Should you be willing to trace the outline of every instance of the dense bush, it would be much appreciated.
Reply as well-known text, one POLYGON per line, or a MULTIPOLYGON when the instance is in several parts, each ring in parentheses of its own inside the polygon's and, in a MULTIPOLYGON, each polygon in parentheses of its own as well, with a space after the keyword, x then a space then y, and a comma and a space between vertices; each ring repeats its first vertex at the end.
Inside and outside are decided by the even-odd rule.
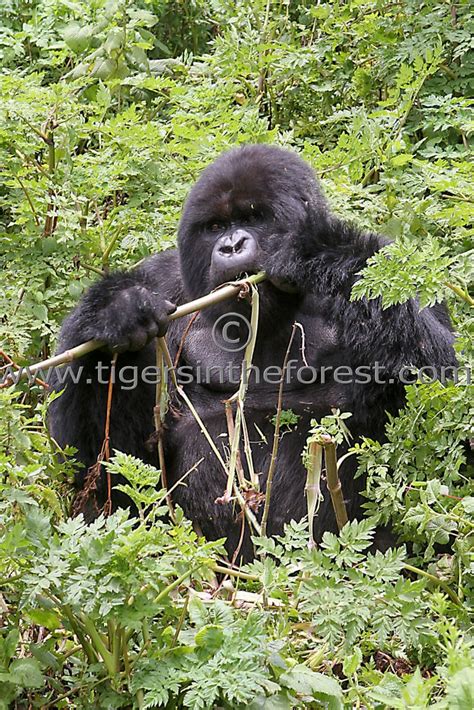
MULTIPOLYGON (((387 306, 417 294, 423 305, 446 299, 455 325, 460 363, 472 364, 473 300, 471 296, 474 166, 470 150, 474 82, 473 13, 469 2, 360 0, 345 2, 157 0, 5 0, 0 9, 0 165, 0 259, 2 272, 0 338, 3 356, 21 365, 50 355, 61 319, 98 274, 133 264, 151 251, 173 244, 183 199, 202 167, 231 144, 270 141, 297 149, 313 165, 336 212, 398 240, 368 265, 352 296, 382 297, 387 306)), ((422 708, 429 706, 462 710, 473 707, 474 667, 469 615, 473 600, 473 499, 467 455, 474 428, 473 394, 466 370, 457 384, 420 383, 409 388, 406 410, 388 424, 386 444, 366 441, 357 449, 361 470, 368 472, 367 521, 347 525, 339 536, 327 534, 320 549, 308 549, 306 523, 291 524, 282 540, 260 539, 258 560, 216 588, 223 550, 220 544, 200 541, 185 520, 163 523, 159 472, 118 453, 109 467, 124 474, 143 514, 136 526, 121 512, 90 526, 69 517, 71 466, 58 463, 56 446, 45 430, 44 388, 21 386, 0 390, 0 708, 238 707, 263 708, 319 707, 422 708), (376 523, 390 521, 408 549, 367 555, 376 523)))

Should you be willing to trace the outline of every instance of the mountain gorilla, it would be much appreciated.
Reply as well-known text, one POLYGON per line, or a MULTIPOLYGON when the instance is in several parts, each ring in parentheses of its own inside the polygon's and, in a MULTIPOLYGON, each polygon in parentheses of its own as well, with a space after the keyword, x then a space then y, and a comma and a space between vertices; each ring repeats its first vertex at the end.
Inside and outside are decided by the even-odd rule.
MULTIPOLYGON (((155 364, 154 336, 166 334, 171 354, 185 374, 185 390, 225 459, 230 451, 223 402, 237 390, 243 350, 248 337, 249 301, 237 298, 201 312, 187 330, 191 317, 168 320, 176 305, 204 295, 223 282, 264 269, 269 279, 260 285, 260 315, 245 413, 254 467, 264 492, 269 467, 281 370, 294 322, 299 323, 289 356, 282 406, 297 415, 297 423, 281 436, 271 498, 268 533, 281 534, 284 523, 306 515, 305 485, 306 475, 301 456, 313 418, 319 419, 335 408, 353 415, 349 421, 352 437, 382 438, 387 414, 402 407, 404 388, 398 377, 403 366, 455 366, 449 320, 442 306, 420 310, 414 301, 382 310, 380 300, 350 302, 351 288, 368 259, 386 243, 379 235, 364 233, 332 216, 312 169, 295 154, 269 145, 249 145, 226 152, 204 171, 187 198, 179 228, 178 248, 153 255, 132 271, 108 275, 91 287, 62 327, 59 352, 92 338, 105 342, 106 346, 74 363, 64 391, 51 407, 51 433, 62 446, 73 445, 84 468, 76 483, 84 488, 89 468, 95 464, 103 442, 108 377, 98 380, 97 363, 110 364, 111 352, 119 352, 111 412, 110 446, 157 465, 153 418, 155 387, 144 369, 155 364), (130 365, 138 375, 136 387, 130 387, 130 365)), ((164 442, 168 487, 173 486, 196 462, 202 462, 173 493, 173 498, 208 539, 226 536, 229 553, 237 548, 242 524, 238 504, 216 502, 225 490, 226 476, 193 416, 181 402, 174 399, 165 419, 164 442)), ((362 479, 354 477, 354 457, 343 462, 340 473, 349 517, 360 516, 362 479)), ((324 499, 315 520, 315 538, 336 527, 331 502, 323 480, 324 499)), ((103 473, 96 492, 96 508, 85 509, 90 520, 105 502, 106 488, 103 473)), ((247 529, 241 550, 244 559, 252 558, 252 547, 247 529)), ((130 504, 117 490, 112 497, 114 507, 130 504)), ((241 452, 242 465, 246 471, 245 451, 241 452)))

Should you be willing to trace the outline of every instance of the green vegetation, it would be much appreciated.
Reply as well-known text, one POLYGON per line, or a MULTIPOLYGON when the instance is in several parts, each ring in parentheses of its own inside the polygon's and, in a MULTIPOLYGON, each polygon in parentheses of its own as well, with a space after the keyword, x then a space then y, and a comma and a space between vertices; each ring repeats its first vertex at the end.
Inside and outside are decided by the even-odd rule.
MULTIPOLYGON (((0 341, 3 355, 22 365, 48 356, 53 351, 60 321, 98 274, 134 263, 153 251, 173 245, 182 202, 199 171, 223 150, 237 143, 271 141, 297 150, 315 167, 335 212, 398 240, 370 262, 352 297, 381 297, 387 306, 418 294, 422 306, 444 298, 451 309, 461 364, 472 364, 473 302, 471 297, 474 165, 470 151, 474 81, 474 14, 471 2, 360 0, 339 1, 257 0, 3 0, 0 10, 0 267, 0 341)), ((357 450, 361 471, 368 472, 366 521, 346 524, 340 535, 326 534, 322 546, 309 549, 307 522, 291 523, 282 539, 259 538, 257 561, 216 585, 216 573, 222 572, 223 546, 199 539, 178 511, 174 523, 160 518, 167 505, 156 470, 119 452, 108 465, 112 474, 122 472, 142 514, 137 524, 121 512, 86 527, 81 518, 69 519, 73 463, 58 463, 56 444, 47 436, 44 389, 39 385, 0 389, 0 708, 281 708, 443 708, 467 710, 474 706, 474 659, 472 634, 474 502, 466 444, 474 434, 474 396, 465 374, 457 384, 421 383, 409 387, 406 411, 389 422, 386 444, 366 440, 357 450), (376 524, 390 522, 407 546, 383 554, 368 552, 376 524)), ((281 413, 282 437, 295 424, 293 412, 281 413)), ((337 440, 336 422, 328 427, 337 440)))

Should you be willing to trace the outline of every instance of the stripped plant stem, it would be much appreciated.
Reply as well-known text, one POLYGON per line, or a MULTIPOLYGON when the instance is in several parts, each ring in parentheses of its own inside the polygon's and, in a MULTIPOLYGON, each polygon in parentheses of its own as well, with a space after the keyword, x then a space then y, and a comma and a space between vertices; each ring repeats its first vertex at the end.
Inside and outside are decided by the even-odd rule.
MULTIPOLYGON (((111 361, 111 368, 108 386, 106 412, 106 419, 104 435, 104 442, 103 449, 104 453, 103 458, 104 461, 109 461, 110 457, 110 427, 113 387, 115 379, 115 372, 118 354, 114 354, 111 361)), ((109 515, 112 511, 112 493, 111 474, 108 468, 106 473, 107 487, 107 499, 103 509, 104 515, 109 515)))
MULTIPOLYGON (((228 402, 236 401, 236 411, 228 470, 227 485, 222 502, 229 502, 235 479, 235 474, 240 446, 240 435, 242 415, 246 393, 248 386, 248 380, 257 336, 259 312, 259 301, 258 290, 251 284, 252 292, 252 300, 251 329, 250 338, 245 349, 244 357, 242 363, 241 378, 238 392, 228 402)), ((244 484, 243 480, 240 485, 244 484)))
POLYGON ((173 491, 180 485, 184 482, 189 475, 198 469, 199 465, 204 461, 204 457, 201 457, 192 467, 185 472, 171 488, 165 490, 165 494, 160 498, 156 502, 157 505, 161 505, 162 502, 166 500, 167 496, 170 496, 173 491))
POLYGON ((257 491, 259 490, 259 479, 254 467, 249 435, 245 416, 245 412, 242 412, 242 428, 244 448, 245 456, 248 469, 249 473, 250 481, 253 488, 257 491))
POLYGON ((72 511, 73 515, 83 512, 86 505, 91 498, 98 512, 108 515, 112 512, 112 492, 111 475, 109 471, 106 472, 107 498, 101 511, 98 510, 96 498, 97 486, 97 482, 101 476, 103 463, 110 460, 110 429, 113 388, 115 377, 115 370, 118 355, 114 354, 111 360, 111 367, 107 390, 106 417, 103 439, 101 449, 97 456, 96 462, 88 469, 85 486, 78 493, 73 502, 72 511))
POLYGON ((323 454, 323 447, 316 440, 311 440, 308 445, 307 458, 305 462, 307 470, 307 477, 305 489, 307 500, 307 505, 309 529, 309 538, 308 547, 311 549, 316 546, 313 529, 314 525, 314 517, 318 510, 323 497, 321 493, 321 481, 323 454))
MULTIPOLYGON (((233 416, 231 400, 225 400, 224 405, 229 439, 229 443, 231 450, 235 439, 235 424, 233 416)), ((237 449, 236 458, 236 470, 239 484, 245 491, 245 476, 243 468, 239 449, 237 449)))
MULTIPOLYGON (((189 302, 178 307, 175 312, 170 315, 170 320, 174 320, 219 303, 236 296, 251 284, 257 284, 266 279, 264 272, 260 272, 247 278, 226 284, 209 294, 189 302)), ((87 354, 104 346, 103 341, 90 340, 52 357, 23 368, 16 378, 11 377, 1 384, 0 388, 15 384, 20 377, 35 380, 34 375, 39 371, 61 366, 74 361, 87 354)))
POLYGON ((343 496, 342 488, 338 473, 338 468, 336 452, 336 444, 330 436, 324 435, 321 438, 321 443, 324 448, 327 483, 338 527, 340 531, 349 520, 345 503, 343 496))
MULTIPOLYGON (((158 338, 159 344, 163 351, 165 362, 169 370, 173 384, 178 395, 182 398, 189 408, 199 427, 209 444, 218 461, 227 476, 227 467, 217 447, 205 425, 183 388, 178 384, 174 368, 165 338, 158 338)), ((255 516, 246 503, 244 498, 238 487, 234 485, 234 494, 250 524, 259 536, 261 532, 261 527, 255 516)))
POLYGON ((173 504, 168 490, 166 469, 163 440, 163 421, 162 412, 166 411, 168 399, 167 396, 167 389, 165 381, 165 373, 163 352, 157 340, 156 345, 156 363, 157 369, 160 373, 156 386, 155 396, 154 419, 155 429, 157 440, 157 447, 158 457, 161 474, 161 484, 166 493, 166 501, 171 519, 175 524, 176 520, 173 504))
POLYGON ((290 352, 297 326, 295 322, 293 326, 283 363, 282 374, 280 379, 274 432, 271 458, 266 483, 265 501, 261 524, 262 530, 262 536, 266 535, 267 524, 270 506, 271 493, 274 474, 275 473, 277 456, 279 445, 279 436, 281 419, 284 381, 290 352))

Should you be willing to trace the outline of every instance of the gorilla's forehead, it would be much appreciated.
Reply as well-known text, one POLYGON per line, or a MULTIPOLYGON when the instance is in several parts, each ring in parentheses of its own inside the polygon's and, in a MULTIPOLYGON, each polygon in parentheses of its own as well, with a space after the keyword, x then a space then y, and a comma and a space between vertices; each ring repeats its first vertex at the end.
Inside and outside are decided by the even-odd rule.
POLYGON ((211 166, 210 172, 204 174, 198 182, 191 196, 192 204, 199 209, 201 215, 206 214, 225 219, 244 213, 248 213, 270 207, 275 199, 276 194, 281 188, 281 183, 272 173, 262 170, 243 170, 237 165, 233 171, 224 168, 221 172, 217 163, 211 166))
POLYGON ((264 199, 264 195, 259 196, 256 188, 248 185, 237 184, 229 189, 221 189, 216 192, 211 200, 208 199, 206 210, 209 214, 218 219, 225 221, 237 218, 243 215, 251 214, 252 212, 261 213, 269 209, 268 200, 264 199))
POLYGON ((295 204, 305 205, 312 201, 319 192, 319 186, 311 167, 294 153, 269 145, 249 145, 234 149, 222 155, 213 163, 205 169, 190 193, 185 209, 185 218, 198 214, 201 220, 220 218, 224 220, 254 211, 264 213, 272 211, 278 213, 283 205, 290 203, 294 209, 295 204))

